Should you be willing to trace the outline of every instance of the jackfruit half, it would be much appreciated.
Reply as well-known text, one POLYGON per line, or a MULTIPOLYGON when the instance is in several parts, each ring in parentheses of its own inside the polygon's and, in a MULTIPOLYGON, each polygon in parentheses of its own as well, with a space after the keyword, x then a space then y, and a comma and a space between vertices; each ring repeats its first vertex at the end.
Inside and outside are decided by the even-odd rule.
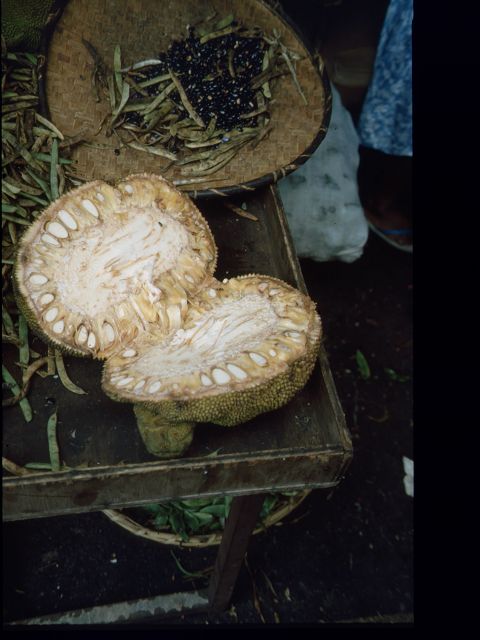
POLYGON ((226 426, 232 426, 250 420, 260 414, 283 406, 304 386, 311 373, 317 358, 321 335, 321 323, 313 302, 294 288, 275 278, 256 275, 249 275, 219 282, 213 278, 197 295, 189 307, 182 326, 166 335, 151 333, 139 335, 124 351, 110 357, 104 365, 102 387, 107 395, 117 401, 134 403, 138 426, 147 448, 158 456, 182 452, 191 443, 195 422, 208 422, 226 426))
POLYGON ((214 272, 217 254, 215 243, 207 223, 192 201, 160 176, 139 174, 129 176, 113 187, 102 181, 91 182, 71 191, 51 204, 27 230, 19 242, 14 272, 14 286, 18 305, 34 330, 47 341, 74 355, 88 355, 103 359, 152 326, 164 332, 181 327, 188 301, 214 272))

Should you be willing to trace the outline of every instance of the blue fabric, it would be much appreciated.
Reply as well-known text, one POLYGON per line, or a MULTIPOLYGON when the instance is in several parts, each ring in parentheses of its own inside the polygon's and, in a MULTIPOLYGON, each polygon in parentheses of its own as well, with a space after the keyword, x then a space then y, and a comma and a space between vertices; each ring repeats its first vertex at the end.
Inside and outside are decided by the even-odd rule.
POLYGON ((412 38, 413 0, 391 0, 386 13, 377 51, 372 77, 357 126, 361 145, 394 155, 412 156, 412 38))

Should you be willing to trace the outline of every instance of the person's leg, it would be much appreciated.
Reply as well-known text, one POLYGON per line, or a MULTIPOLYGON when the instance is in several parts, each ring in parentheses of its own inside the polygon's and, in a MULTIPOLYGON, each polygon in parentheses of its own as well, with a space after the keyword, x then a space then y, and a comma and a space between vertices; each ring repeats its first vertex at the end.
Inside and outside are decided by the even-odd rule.
POLYGON ((412 168, 412 157, 391 155, 362 146, 360 146, 360 162, 358 172, 359 195, 366 216, 372 230, 375 230, 392 244, 406 248, 412 246, 412 186, 411 182, 412 168))
POLYGON ((412 247, 411 228, 412 209, 411 204, 412 130, 412 52, 411 47, 413 12, 413 0, 390 0, 379 41, 372 77, 361 111, 358 124, 360 144, 360 161, 358 175, 360 197, 370 228, 392 245, 407 250, 412 247))

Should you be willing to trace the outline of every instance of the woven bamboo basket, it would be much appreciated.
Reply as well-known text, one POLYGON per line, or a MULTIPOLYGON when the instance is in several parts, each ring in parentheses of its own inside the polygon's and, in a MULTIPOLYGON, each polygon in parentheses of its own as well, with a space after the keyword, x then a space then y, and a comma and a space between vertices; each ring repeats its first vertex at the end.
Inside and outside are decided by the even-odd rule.
MULTIPOLYGON (((68 138, 83 133, 87 136, 95 134, 110 108, 107 98, 96 102, 91 80, 94 62, 82 42, 82 38, 93 44, 102 58, 112 66, 114 46, 120 44, 122 51, 122 64, 129 65, 144 59, 154 57, 166 49, 173 39, 183 39, 186 34, 186 27, 203 19, 215 9, 220 17, 233 12, 236 20, 248 27, 258 26, 266 35, 278 30, 285 45, 302 56, 296 67, 298 80, 308 101, 305 105, 290 75, 278 78, 273 86, 274 101, 270 109, 272 130, 253 150, 248 144, 225 166, 200 184, 182 188, 195 197, 205 197, 233 195, 273 182, 294 170, 309 158, 326 134, 331 112, 331 98, 330 87, 323 63, 312 55, 292 24, 264 0, 211 0, 207 3, 196 0, 80 0, 69 0, 52 21, 44 37, 45 66, 40 78, 44 112, 68 138)), ((99 179, 114 181, 130 173, 146 171, 160 173, 172 181, 184 179, 178 166, 168 168, 169 160, 128 148, 115 152, 113 141, 100 133, 95 136, 95 144, 109 144, 110 148, 91 148, 79 143, 72 151, 78 175, 86 180, 99 179)))
MULTIPOLYGON (((104 510, 103 512, 111 521, 135 535, 161 544, 172 546, 195 548, 201 548, 219 545, 220 544, 223 532, 219 531, 210 534, 198 535, 192 535, 188 541, 183 541, 179 535, 168 531, 160 531, 148 528, 140 524, 120 510, 104 510)), ((293 496, 284 496, 280 504, 274 509, 268 515, 263 521, 261 525, 257 526, 253 533, 255 535, 265 531, 270 527, 278 524, 287 516, 301 504, 310 493, 310 491, 305 491, 293 496)))

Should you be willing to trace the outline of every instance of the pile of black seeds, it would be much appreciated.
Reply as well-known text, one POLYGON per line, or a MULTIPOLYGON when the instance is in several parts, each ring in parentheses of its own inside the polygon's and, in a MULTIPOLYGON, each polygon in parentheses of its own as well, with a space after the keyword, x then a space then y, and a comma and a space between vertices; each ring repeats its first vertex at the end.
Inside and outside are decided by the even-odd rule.
MULTIPOLYGON (((243 37, 236 32, 213 38, 203 43, 192 27, 185 39, 174 41, 165 52, 159 54, 158 58, 161 62, 132 74, 133 81, 140 82, 165 74, 171 69, 175 72, 193 108, 207 126, 212 117, 216 117, 216 128, 228 131, 237 128, 257 126, 257 117, 243 118, 241 117, 258 109, 255 92, 251 87, 252 80, 262 72, 262 63, 266 45, 261 37, 243 37)), ((137 126, 142 126, 142 117, 136 112, 129 112, 125 117, 126 121, 137 126)), ((157 96, 161 91, 156 84, 145 89, 149 96, 157 96)), ((178 105, 182 109, 178 92, 174 91, 170 96, 178 105)), ((131 100, 143 99, 139 93, 135 92, 131 93, 131 100)))

